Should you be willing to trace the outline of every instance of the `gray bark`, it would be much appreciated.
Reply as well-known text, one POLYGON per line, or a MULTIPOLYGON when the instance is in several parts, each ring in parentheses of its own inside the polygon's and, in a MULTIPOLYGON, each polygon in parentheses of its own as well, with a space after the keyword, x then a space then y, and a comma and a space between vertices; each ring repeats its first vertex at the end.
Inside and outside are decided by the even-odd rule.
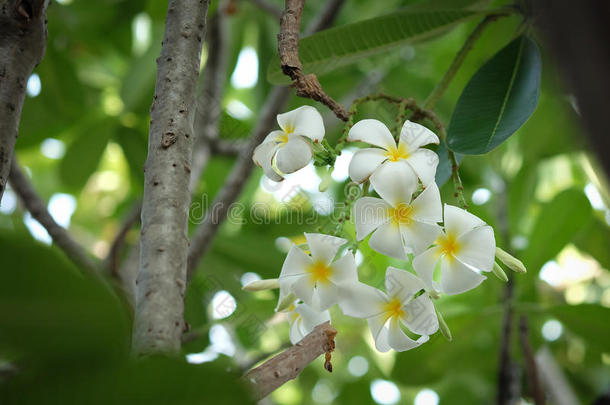
POLYGON ((199 72, 202 43, 205 29, 205 18, 210 0, 170 0, 161 54, 157 61, 157 77, 154 100, 151 109, 148 155, 145 167, 145 179, 142 214, 142 226, 140 244, 140 263, 137 278, 137 291, 133 338, 133 351, 137 354, 164 353, 175 354, 179 351, 184 322, 183 318, 186 277, 186 263, 188 248, 187 225, 190 200, 189 185, 193 138, 193 120, 196 107, 195 99, 199 72))
POLYGON ((0 201, 1 201, 9 174, 26 90, 27 81, 33 70, 41 61, 45 51, 47 34, 46 25, 46 11, 49 0, 0 0, 0 201))

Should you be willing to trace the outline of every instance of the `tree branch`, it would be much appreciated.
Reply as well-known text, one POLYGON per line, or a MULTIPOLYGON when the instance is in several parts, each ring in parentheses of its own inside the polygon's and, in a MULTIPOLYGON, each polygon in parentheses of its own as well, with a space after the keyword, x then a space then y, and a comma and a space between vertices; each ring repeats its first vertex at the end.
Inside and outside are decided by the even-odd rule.
POLYGON ((77 267, 84 270, 89 274, 97 278, 101 277, 98 266, 81 246, 68 234, 67 230, 59 225, 52 217, 47 209, 47 204, 37 193, 27 177, 18 164, 16 157, 13 157, 9 178, 11 186, 25 207, 36 220, 47 230, 53 241, 77 267))
POLYGON ((0 202, 3 195, 11 166, 26 89, 27 80, 33 70, 41 61, 45 52, 47 32, 46 25, 46 10, 50 0, 0 0, 0 202))
POLYGON ((195 189, 198 182, 208 163, 212 153, 214 153, 213 147, 218 138, 218 129, 222 108, 222 100, 224 84, 226 77, 227 44, 225 17, 222 10, 218 10, 216 14, 209 20, 209 26, 206 41, 208 45, 208 57, 203 75, 203 82, 200 94, 197 100, 197 111, 194 124, 196 136, 193 153, 191 176, 189 187, 192 193, 195 189))
POLYGON ((188 211, 190 203, 189 182, 190 178, 193 140, 193 124, 196 107, 196 93, 205 23, 209 0, 170 0, 161 54, 157 61, 157 77, 154 100, 151 109, 148 155, 145 167, 145 178, 142 213, 142 226, 140 244, 140 261, 137 279, 137 291, 133 338, 133 349, 136 354, 163 353, 176 354, 180 348, 180 340, 184 326, 184 297, 186 281, 186 262, 188 247, 188 211))
POLYGON ((296 378, 305 367, 322 354, 327 353, 325 368, 332 373, 332 366, 330 366, 330 354, 335 348, 334 338, 338 332, 327 322, 317 326, 314 330, 295 345, 267 361, 260 366, 249 371, 242 377, 244 381, 252 387, 254 394, 254 399, 259 400, 265 397, 282 385, 292 379, 296 378))
POLYGON ((104 260, 103 266, 109 273, 114 278, 120 279, 119 270, 119 256, 121 248, 124 244, 126 235, 136 223, 140 221, 142 209, 142 201, 137 201, 132 207, 123 220, 121 225, 111 245, 107 256, 104 260))
MULTIPOLYGON (((286 7, 280 19, 280 32, 277 37, 278 39, 278 50, 282 70, 285 75, 289 76, 292 80, 298 96, 315 100, 320 102, 332 110, 337 117, 343 121, 347 121, 349 117, 349 113, 343 107, 324 92, 315 74, 309 74, 305 75, 302 71, 302 65, 299 59, 298 50, 299 32, 301 21, 301 17, 304 5, 304 0, 286 0, 286 7)), ((339 8, 333 3, 330 5, 335 8, 335 14, 339 8)), ((327 24, 324 21, 319 24, 327 24)))
MULTIPOLYGON (((254 150, 275 125, 277 116, 290 96, 290 87, 276 87, 271 91, 261 111, 260 117, 247 144, 243 148, 224 186, 219 192, 211 206, 207 211, 203 221, 196 229, 191 239, 188 262, 188 280, 192 279, 199 261, 207 251, 219 227, 226 217, 231 205, 237 200, 253 169, 252 156, 254 150)), ((326 7, 333 8, 335 17, 339 10, 334 1, 329 1, 326 7)), ((312 26, 311 29, 319 29, 323 26, 312 26)), ((328 23, 332 23, 332 18, 324 20, 328 23)), ((326 13, 326 9, 321 12, 326 13)))
POLYGON ((520 342, 526 364, 526 370, 528 381, 528 387, 534 400, 535 405, 544 405, 545 401, 545 396, 541 386, 536 363, 535 355, 529 340, 529 336, 527 316, 525 315, 521 315, 520 320, 520 342))

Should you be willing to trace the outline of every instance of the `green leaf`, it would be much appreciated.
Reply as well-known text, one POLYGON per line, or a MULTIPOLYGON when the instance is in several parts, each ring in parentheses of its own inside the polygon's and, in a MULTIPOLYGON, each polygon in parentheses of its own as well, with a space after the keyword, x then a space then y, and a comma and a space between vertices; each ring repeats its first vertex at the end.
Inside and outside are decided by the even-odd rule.
POLYGON ((552 307, 549 312, 563 323, 570 331, 580 336, 593 346, 602 351, 606 351, 610 350, 610 341, 608 338, 610 335, 610 323, 606 321, 610 318, 610 308, 606 308, 599 305, 591 304, 582 304, 580 305, 565 305, 552 307))
MULTIPOLYGON (((333 28, 314 34, 299 41, 299 54, 304 73, 313 73, 321 75, 369 56, 381 53, 412 42, 431 38, 480 13, 481 12, 473 8, 460 8, 458 4, 440 5, 437 1, 409 6, 389 14, 362 21, 333 28)), ((274 84, 283 84, 288 82, 287 77, 281 71, 279 58, 277 54, 270 62, 267 74, 268 80, 274 84)))
POLYGON ((578 249, 591 255, 606 269, 610 269, 610 249, 608 249, 608 241, 610 241, 610 228, 603 222, 595 218, 593 218, 588 225, 579 232, 574 239, 574 243, 578 248, 578 249))
POLYGON ((78 189, 83 187, 91 175, 97 168, 101 157, 105 149, 109 139, 114 132, 116 123, 112 120, 105 118, 100 119, 95 119, 83 125, 77 132, 77 137, 69 146, 65 156, 62 160, 60 166, 60 176, 65 185, 78 189))
MULTIPOLYGON (((445 182, 449 180, 451 176, 452 170, 452 165, 449 159, 447 147, 445 142, 441 142, 436 151, 439 157, 439 162, 436 173, 435 178, 436 183, 440 187, 445 184, 445 182)), ((459 163, 462 159, 463 156, 459 154, 456 154, 456 159, 459 163)))
POLYGON ((471 79, 462 93, 453 112, 447 135, 448 146, 453 151, 465 154, 484 154, 495 148, 520 128, 532 114, 537 105, 540 89, 541 61, 537 45, 526 36, 521 36, 510 43, 479 69, 471 79))
POLYGON ((543 264, 557 255, 565 245, 572 241, 576 233, 589 223, 591 215, 591 205, 585 196, 580 190, 570 189, 560 193, 550 202, 542 207, 529 238, 529 246, 525 253, 523 262, 530 272, 536 275, 543 264))

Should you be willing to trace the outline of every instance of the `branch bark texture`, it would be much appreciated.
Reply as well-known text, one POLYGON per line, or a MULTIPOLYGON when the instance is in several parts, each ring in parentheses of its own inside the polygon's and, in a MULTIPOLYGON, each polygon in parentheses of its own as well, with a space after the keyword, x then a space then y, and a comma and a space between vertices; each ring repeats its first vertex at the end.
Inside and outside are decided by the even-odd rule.
POLYGON ((81 246, 68 234, 67 230, 59 225, 53 218, 48 211, 46 202, 38 195, 30 181, 20 167, 16 159, 17 158, 13 158, 9 178, 11 186, 25 207, 30 213, 47 231, 55 243, 77 267, 96 277, 100 277, 98 266, 81 246))
MULTIPOLYGON (((280 32, 277 37, 278 39, 278 50, 283 73, 291 78, 298 96, 312 99, 322 103, 332 110, 335 115, 343 121, 347 121, 349 117, 347 110, 324 92, 320 83, 314 74, 304 74, 302 70, 302 65, 300 61, 298 51, 299 33, 301 22, 301 18, 305 1, 303 0, 286 0, 286 6, 280 19, 280 32)), ((320 26, 326 25, 328 21, 332 21, 332 18, 327 17, 320 22, 320 26)), ((335 6, 335 2, 330 3, 335 9, 335 14, 338 10, 340 5, 335 6)))
POLYGON ((11 166, 25 94, 27 81, 34 68, 40 63, 45 52, 47 32, 46 25, 46 10, 50 0, 0 0, 0 200, 2 199, 11 166))
POLYGON ((260 366, 249 371, 243 377, 246 383, 252 386, 255 400, 260 400, 288 381, 297 377, 305 367, 322 354, 327 353, 327 358, 325 366, 328 371, 332 371, 329 361, 330 354, 335 348, 334 338, 338 332, 327 322, 319 325, 308 335, 295 345, 286 350, 264 363, 260 366))
POLYGON ((161 54, 157 61, 157 78, 153 103, 151 109, 148 155, 145 167, 145 180, 142 213, 142 226, 140 244, 140 263, 137 277, 136 308, 133 337, 133 349, 136 354, 163 353, 175 354, 179 351, 184 322, 183 318, 188 244, 187 228, 190 199, 189 188, 193 139, 193 120, 196 107, 195 101, 206 15, 210 0, 170 0, 161 54))

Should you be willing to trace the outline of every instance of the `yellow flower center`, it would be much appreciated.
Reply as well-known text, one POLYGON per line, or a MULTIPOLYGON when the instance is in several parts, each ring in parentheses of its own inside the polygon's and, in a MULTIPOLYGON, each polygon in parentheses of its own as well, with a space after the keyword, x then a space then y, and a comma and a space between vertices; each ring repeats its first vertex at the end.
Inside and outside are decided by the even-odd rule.
POLYGON ((321 283, 327 283, 331 280, 329 278, 332 272, 332 268, 323 262, 319 261, 315 261, 312 265, 311 264, 307 270, 308 274, 309 273, 312 284, 321 283))
POLYGON ((396 208, 390 208, 389 213, 390 217, 395 225, 403 224, 404 225, 409 225, 413 222, 413 218, 412 218, 414 210, 412 206, 408 204, 404 203, 399 203, 396 208))
POLYGON ((388 149, 384 155, 391 161, 395 162, 404 159, 408 159, 409 155, 404 144, 399 144, 399 146, 397 147, 393 146, 388 149))
POLYGON ((395 297, 383 305, 383 311, 385 315, 386 319, 399 319, 405 316, 405 312, 402 307, 402 304, 398 298, 395 297))
POLYGON ((450 234, 440 236, 436 243, 440 246, 441 250, 441 254, 445 254, 448 258, 454 258, 461 248, 459 242, 458 242, 455 234, 449 233, 450 234))
POLYGON ((287 134, 281 134, 283 135, 279 135, 276 139, 276 141, 281 142, 279 143, 286 144, 288 142, 289 138, 287 134))
POLYGON ((290 134, 294 132, 295 130, 295 128, 293 124, 288 123, 283 129, 284 133, 286 134, 290 134))

